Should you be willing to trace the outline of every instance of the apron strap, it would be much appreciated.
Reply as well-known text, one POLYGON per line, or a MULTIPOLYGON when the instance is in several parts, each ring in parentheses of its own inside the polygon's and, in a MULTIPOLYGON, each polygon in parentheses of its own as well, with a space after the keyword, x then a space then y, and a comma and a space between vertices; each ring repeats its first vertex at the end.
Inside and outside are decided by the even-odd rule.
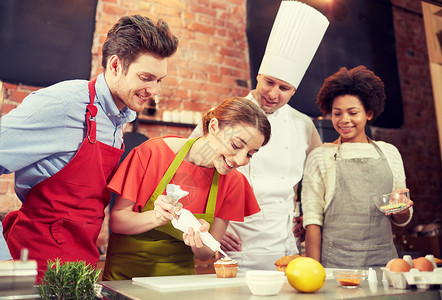
POLYGON ((96 117, 98 110, 96 106, 94 105, 94 101, 96 93, 95 89, 95 85, 97 78, 94 79, 90 81, 89 80, 88 86, 90 98, 90 102, 87 106, 86 120, 87 122, 87 137, 90 143, 96 143, 96 117))
MULTIPOLYGON (((163 176, 160 182, 151 196, 144 207, 141 212, 154 209, 154 203, 160 194, 161 195, 163 193, 173 176, 189 151, 193 143, 199 138, 193 138, 195 139, 190 139, 185 143, 176 156, 163 176)), ((219 172, 215 169, 209 194, 205 214, 208 215, 211 220, 210 225, 213 222, 217 196, 219 180, 220 176, 219 172)))
POLYGON ((376 143, 376 142, 371 139, 371 138, 367 136, 368 141, 372 144, 377 151, 380 156, 381 157, 385 159, 386 159, 385 155, 384 154, 380 148, 376 143))
MULTIPOLYGON (((151 196, 142 210, 142 212, 154 209, 154 203, 157 199, 164 191, 180 165, 186 156, 193 144, 198 138, 189 139, 183 146, 178 153, 163 176, 160 182, 151 196)), ((220 173, 215 169, 209 193, 206 209, 204 214, 194 214, 196 218, 204 218, 211 226, 213 223, 216 204, 220 173)), ((182 241, 182 232, 174 227, 170 221, 166 224, 155 228, 155 230, 166 233, 182 241)))
POLYGON ((205 219, 212 225, 214 219, 214 215, 216 206, 216 203, 218 188, 220 173, 215 169, 209 194, 205 214, 205 219))
POLYGON ((189 139, 183 146, 179 151, 167 170, 153 193, 142 210, 142 212, 153 209, 154 205, 153 204, 156 200, 164 191, 180 165, 186 156, 190 149, 193 144, 198 138, 189 139))

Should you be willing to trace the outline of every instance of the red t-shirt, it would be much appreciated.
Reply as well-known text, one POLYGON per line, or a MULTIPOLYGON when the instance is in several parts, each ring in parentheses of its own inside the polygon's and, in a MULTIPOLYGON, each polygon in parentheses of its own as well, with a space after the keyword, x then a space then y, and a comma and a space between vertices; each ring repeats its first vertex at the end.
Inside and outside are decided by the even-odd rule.
MULTIPOLYGON (((152 138, 132 150, 119 167, 108 186, 110 190, 136 203, 135 210, 141 211, 157 186, 176 155, 164 141, 163 138, 152 138)), ((250 185, 245 177, 238 170, 233 170, 226 175, 220 175, 215 213, 214 217, 234 221, 244 221, 244 217, 257 213, 260 209, 250 185)), ((180 186, 182 190, 190 192, 187 196, 180 199, 183 207, 195 214, 204 213, 215 168, 207 168, 195 165, 184 160, 170 182, 180 186)))

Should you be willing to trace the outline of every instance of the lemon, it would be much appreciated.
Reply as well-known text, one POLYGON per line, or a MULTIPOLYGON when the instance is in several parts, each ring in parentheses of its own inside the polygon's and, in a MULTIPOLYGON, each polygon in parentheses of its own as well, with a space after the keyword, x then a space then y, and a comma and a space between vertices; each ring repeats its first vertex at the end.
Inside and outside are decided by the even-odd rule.
POLYGON ((317 291, 323 286, 325 282, 326 274, 325 270, 321 264, 313 258, 305 257, 299 257, 289 262, 286 269, 286 274, 288 281, 292 287, 299 291, 308 293, 317 291))

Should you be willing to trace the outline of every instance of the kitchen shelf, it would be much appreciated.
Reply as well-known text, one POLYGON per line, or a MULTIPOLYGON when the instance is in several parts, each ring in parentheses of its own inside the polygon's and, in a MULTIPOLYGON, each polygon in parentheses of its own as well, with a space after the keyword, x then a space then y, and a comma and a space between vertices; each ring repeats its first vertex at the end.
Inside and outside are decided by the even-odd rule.
POLYGON ((159 120, 147 119, 143 118, 139 118, 139 123, 144 124, 153 125, 157 125, 170 126, 179 127, 192 128, 192 129, 196 127, 196 124, 185 123, 169 122, 159 120))

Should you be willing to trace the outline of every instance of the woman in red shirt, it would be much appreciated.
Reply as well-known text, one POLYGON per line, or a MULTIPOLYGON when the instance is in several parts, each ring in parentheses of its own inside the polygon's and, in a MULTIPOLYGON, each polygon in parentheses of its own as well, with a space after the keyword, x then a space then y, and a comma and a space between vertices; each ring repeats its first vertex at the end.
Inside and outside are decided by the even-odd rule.
POLYGON ((195 274, 194 256, 204 261, 211 258, 215 253, 202 243, 198 233, 190 228, 187 235, 169 225, 175 213, 182 207, 191 211, 199 220, 201 224, 200 232, 209 230, 216 240, 221 241, 230 220, 243 221, 244 217, 257 213, 260 209, 247 179, 234 168, 248 164, 254 153, 258 152, 259 148, 267 143, 270 137, 270 124, 261 109, 254 103, 244 98, 232 98, 224 101, 217 107, 209 111, 203 118, 204 135, 197 139, 188 140, 183 138, 170 136, 150 139, 132 151, 121 165, 108 186, 118 197, 111 214, 110 224, 112 229, 103 277, 104 280, 121 280, 135 277, 195 274), (179 205, 173 205, 165 194, 165 189, 168 183, 178 185, 189 194, 179 200, 179 205))

